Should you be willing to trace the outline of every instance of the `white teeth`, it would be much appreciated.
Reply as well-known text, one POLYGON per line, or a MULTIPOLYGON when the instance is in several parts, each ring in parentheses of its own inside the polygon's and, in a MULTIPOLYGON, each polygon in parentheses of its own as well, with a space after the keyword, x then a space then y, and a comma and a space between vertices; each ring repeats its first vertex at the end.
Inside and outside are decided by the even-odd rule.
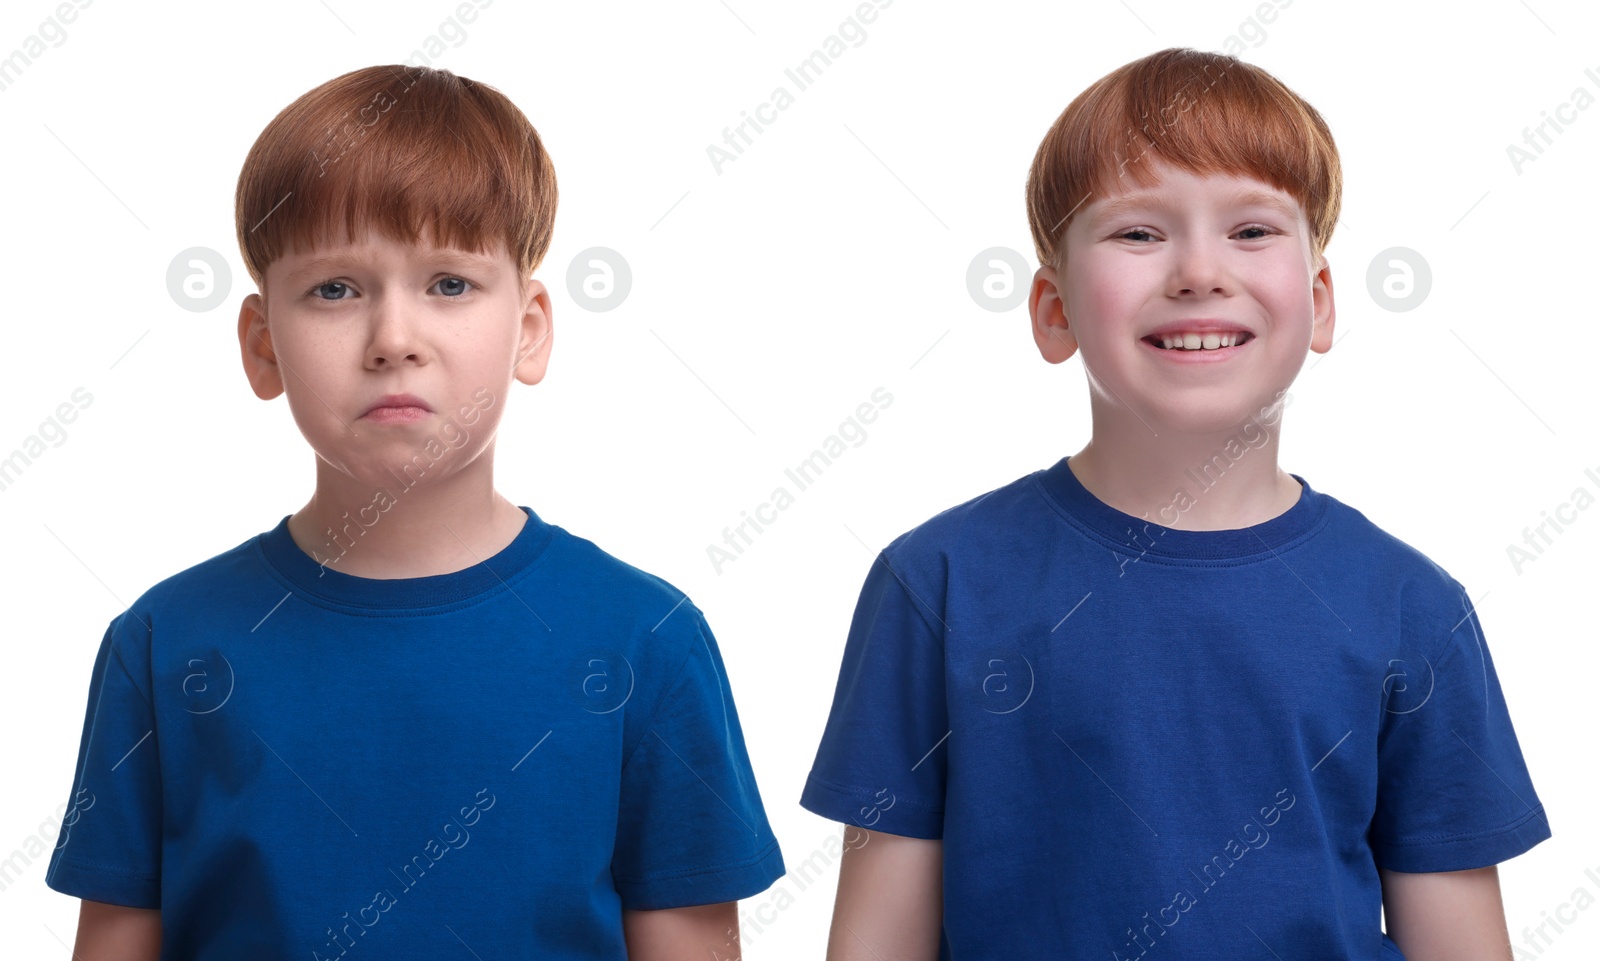
POLYGON ((1195 333, 1188 333, 1178 337, 1162 336, 1161 341, 1165 349, 1208 350, 1234 346, 1243 342, 1244 335, 1240 333, 1226 333, 1222 334, 1212 333, 1201 334, 1195 333))

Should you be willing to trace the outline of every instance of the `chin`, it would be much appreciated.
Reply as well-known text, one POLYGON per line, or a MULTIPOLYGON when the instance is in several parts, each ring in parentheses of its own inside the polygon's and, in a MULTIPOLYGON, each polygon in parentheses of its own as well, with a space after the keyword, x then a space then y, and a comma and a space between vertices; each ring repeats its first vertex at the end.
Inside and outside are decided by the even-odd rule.
POLYGON ((1205 435, 1237 433, 1257 414, 1257 408, 1247 403, 1239 403, 1206 411, 1186 410, 1158 411, 1150 418, 1150 424, 1159 432, 1168 431, 1179 434, 1194 435, 1205 435))

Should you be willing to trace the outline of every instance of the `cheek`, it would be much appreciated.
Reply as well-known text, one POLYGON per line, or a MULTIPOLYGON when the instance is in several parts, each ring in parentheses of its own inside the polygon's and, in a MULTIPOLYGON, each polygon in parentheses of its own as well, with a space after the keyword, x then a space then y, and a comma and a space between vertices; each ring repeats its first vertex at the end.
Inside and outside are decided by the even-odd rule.
POLYGON ((1312 317, 1314 303, 1310 283, 1303 276, 1288 275, 1272 291, 1271 307, 1275 314, 1298 323, 1309 324, 1312 317))
MULTIPOLYGON (((294 379, 286 390, 287 399, 292 417, 303 432, 322 435, 346 431, 337 406, 340 402, 323 390, 317 382, 308 377, 303 379, 294 379)), ((353 417, 353 412, 343 411, 343 418, 353 417)))
POLYGON ((358 362, 359 350, 328 337, 297 338, 290 342, 280 342, 276 345, 286 391, 292 413, 298 423, 308 427, 329 420, 338 421, 344 404, 347 400, 351 378, 348 367, 358 362))
POLYGON ((1261 273, 1261 295, 1276 303, 1288 306, 1303 304, 1308 308, 1312 301, 1312 275, 1308 273, 1304 261, 1297 256, 1286 256, 1280 260, 1264 264, 1261 273))
POLYGON ((480 416, 498 415, 506 394, 512 389, 514 372, 509 359, 512 355, 513 345, 505 353, 487 357, 475 358, 470 365, 462 365, 452 376, 449 383, 457 404, 479 408, 484 412, 480 416))
MULTIPOLYGON (((338 392, 348 377, 342 378, 337 374, 338 365, 334 357, 343 356, 334 345, 320 345, 308 344, 299 349, 279 355, 285 367, 285 380, 287 385, 298 389, 298 393, 322 395, 329 404, 337 404, 338 398, 329 394, 338 392)), ((309 396, 307 400, 315 402, 317 396, 309 396)))
POLYGON ((1069 321, 1073 323, 1075 336, 1092 354, 1098 345, 1118 336, 1129 328, 1132 320, 1140 314, 1148 297, 1146 293, 1123 277, 1099 275, 1070 291, 1067 304, 1069 321))

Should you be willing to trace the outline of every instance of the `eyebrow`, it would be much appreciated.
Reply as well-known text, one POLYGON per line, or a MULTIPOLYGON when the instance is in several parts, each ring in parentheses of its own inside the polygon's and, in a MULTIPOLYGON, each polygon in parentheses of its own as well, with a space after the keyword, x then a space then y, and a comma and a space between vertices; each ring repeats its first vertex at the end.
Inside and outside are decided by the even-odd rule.
MULTIPOLYGON (((1265 206, 1293 219, 1299 217, 1300 211, 1296 205, 1275 194, 1248 188, 1235 192, 1224 199, 1227 206, 1265 206)), ((1108 219, 1135 211, 1162 206, 1152 193, 1140 193, 1109 199, 1091 218, 1091 223, 1099 224, 1108 219)))
MULTIPOLYGON (((493 275, 498 273, 498 264, 490 259, 455 249, 432 249, 421 255, 421 259, 442 263, 466 269, 475 269, 493 275)), ((288 274, 295 279, 311 274, 317 274, 346 265, 354 260, 361 260, 360 254, 346 253, 318 255, 299 265, 288 274)))

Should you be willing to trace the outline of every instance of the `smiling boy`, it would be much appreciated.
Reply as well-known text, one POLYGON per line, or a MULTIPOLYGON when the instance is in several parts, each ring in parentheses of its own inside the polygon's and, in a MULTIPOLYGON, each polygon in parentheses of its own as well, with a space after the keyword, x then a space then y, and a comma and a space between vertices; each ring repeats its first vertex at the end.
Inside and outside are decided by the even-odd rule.
POLYGON ((1332 348, 1335 311, 1326 247, 1338 217, 1341 174, 1334 142, 1320 114, 1264 71, 1224 55, 1170 48, 1114 70, 1074 99, 1043 138, 1027 181, 1028 212, 1040 260, 1029 298, 1035 344, 1050 364, 1081 356, 1089 384, 1092 435, 1077 454, 943 512, 892 540, 869 571, 852 621, 830 715, 800 803, 820 815, 872 830, 843 857, 828 958, 1246 959, 1503 961, 1510 955, 1495 865, 1550 838, 1470 596, 1442 567, 1277 462, 1283 410, 1307 354, 1332 348))
POLYGON ((353 71, 304 94, 267 125, 246 158, 236 194, 238 241, 258 291, 243 299, 237 327, 245 374, 262 400, 282 396, 316 458, 311 498, 271 529, 153 586, 107 627, 94 667, 74 786, 75 816, 53 855, 46 883, 83 901, 75 956, 96 959, 384 958, 682 958, 724 948, 737 922, 737 899, 759 893, 784 873, 781 855, 760 801, 720 652, 703 614, 681 591, 503 497, 493 487, 493 455, 512 383, 539 384, 551 355, 551 298, 532 274, 549 247, 556 202, 555 172, 536 132, 517 108, 495 89, 441 70, 390 65, 353 71))

